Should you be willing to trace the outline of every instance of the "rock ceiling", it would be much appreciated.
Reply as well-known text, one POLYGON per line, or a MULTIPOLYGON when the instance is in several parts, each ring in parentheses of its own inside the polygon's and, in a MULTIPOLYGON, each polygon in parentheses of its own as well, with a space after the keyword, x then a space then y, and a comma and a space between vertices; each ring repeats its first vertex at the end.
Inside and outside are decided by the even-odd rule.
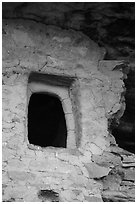
POLYGON ((134 3, 126 2, 120 3, 122 2, 84 2, 60 2, 46 2, 42 3, 36 2, 28 2, 22 3, 13 2, 9 3, 3 3, 3 18, 19 18, 32 19, 36 21, 41 22, 45 24, 55 25, 67 29, 72 29, 81 31, 87 35, 101 46, 106 47, 106 59, 124 59, 130 61, 130 67, 134 68, 134 43, 135 33, 134 29, 135 25, 134 12, 134 3))

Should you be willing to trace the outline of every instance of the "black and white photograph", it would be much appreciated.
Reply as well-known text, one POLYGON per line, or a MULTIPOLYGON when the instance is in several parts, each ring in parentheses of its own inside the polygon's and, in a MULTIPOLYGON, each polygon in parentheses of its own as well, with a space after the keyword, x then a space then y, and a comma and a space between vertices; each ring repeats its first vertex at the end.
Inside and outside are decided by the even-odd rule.
POLYGON ((2 17, 2 84, 2 156, 2 202, 135 202, 135 1, 59 1, 17 1, 1 1, 2 17))

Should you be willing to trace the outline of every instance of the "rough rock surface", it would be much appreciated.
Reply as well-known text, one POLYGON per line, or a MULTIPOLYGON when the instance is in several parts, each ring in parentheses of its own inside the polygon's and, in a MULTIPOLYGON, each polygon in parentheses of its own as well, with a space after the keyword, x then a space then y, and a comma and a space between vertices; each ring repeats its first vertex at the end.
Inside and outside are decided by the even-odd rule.
MULTIPOLYGON (((116 65, 122 64, 122 62, 111 62, 108 67, 106 62, 103 63, 104 50, 91 40, 81 33, 72 31, 64 31, 59 28, 44 25, 31 21, 8 20, 3 22, 3 28, 4 32, 3 37, 3 201, 30 202, 42 201, 43 197, 39 192, 43 190, 49 190, 58 196, 59 201, 68 202, 72 201, 89 202, 97 202, 105 200, 111 200, 110 195, 117 199, 116 191, 121 192, 121 199, 134 200, 133 186, 130 181, 134 181, 134 166, 133 155, 129 155, 121 152, 116 145, 114 138, 109 132, 108 121, 114 114, 120 111, 121 116, 124 111, 124 99, 120 97, 124 90, 124 86, 123 79, 124 75, 121 70, 114 69, 116 65), (75 135, 80 139, 76 149, 67 149, 50 147, 44 148, 28 144, 27 139, 27 114, 27 87, 29 74, 33 71, 64 76, 76 77, 76 84, 78 88, 78 93, 75 97, 79 111, 75 110, 80 116, 81 135, 75 135), (133 188, 129 196, 129 186, 133 188), (111 68, 107 71, 105 67, 111 68), (128 168, 124 169, 127 164, 128 168), (106 157, 102 157, 103 153, 106 157)), ((49 196, 51 200, 55 197, 49 196)))
POLYGON ((3 5, 3 18, 9 18, 32 19, 38 22, 42 22, 43 24, 50 25, 58 26, 64 29, 71 29, 81 31, 105 48, 107 50, 106 59, 115 59, 120 60, 124 59, 130 62, 130 66, 134 71, 134 45, 135 35, 134 31, 135 9, 135 2, 73 2, 60 2, 55 3, 48 2, 44 3, 32 2, 34 3, 29 2, 21 3, 17 2, 11 3, 4 2, 3 5))

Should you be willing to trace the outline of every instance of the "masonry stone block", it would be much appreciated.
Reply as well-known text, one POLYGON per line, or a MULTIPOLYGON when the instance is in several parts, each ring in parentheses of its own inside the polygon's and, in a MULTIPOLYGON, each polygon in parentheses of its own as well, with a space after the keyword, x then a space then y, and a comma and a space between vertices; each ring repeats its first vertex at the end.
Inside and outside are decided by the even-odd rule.
POLYGON ((76 147, 76 139, 74 135, 75 135, 75 131, 72 129, 68 129, 68 137, 67 144, 70 148, 71 149, 75 149, 76 147))
POLYGON ((67 114, 72 114, 72 104, 70 99, 68 98, 69 99, 65 99, 62 101, 64 112, 67 114))
POLYGON ((25 181, 34 180, 35 179, 35 175, 31 173, 24 172, 18 171, 9 171, 8 174, 9 178, 13 180, 19 181, 20 180, 24 180, 22 181, 27 180, 25 181))

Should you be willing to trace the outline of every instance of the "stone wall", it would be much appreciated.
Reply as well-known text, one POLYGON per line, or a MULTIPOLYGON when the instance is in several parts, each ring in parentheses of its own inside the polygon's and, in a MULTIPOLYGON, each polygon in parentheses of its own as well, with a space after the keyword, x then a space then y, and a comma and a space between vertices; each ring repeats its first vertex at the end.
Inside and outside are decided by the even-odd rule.
MULTIPOLYGON (((86 36, 79 32, 62 30, 56 27, 43 25, 32 21, 9 20, 3 22, 3 141, 3 201, 41 201, 59 199, 59 201, 90 201, 102 201, 102 192, 104 188, 104 183, 95 179, 107 176, 117 164, 122 169, 122 159, 116 156, 113 157, 114 163, 111 161, 112 157, 111 152, 123 151, 117 148, 114 137, 109 133, 109 119, 119 112, 120 117, 123 113, 125 105, 124 99, 121 95, 124 91, 123 76, 122 70, 117 69, 117 66, 123 63, 114 61, 109 62, 103 61, 104 53, 104 49, 100 47, 86 36), (63 76, 75 77, 76 79, 72 89, 70 98, 73 104, 77 105, 77 110, 73 110, 75 119, 79 121, 80 131, 79 135, 75 135, 77 139, 77 148, 57 148, 51 147, 43 148, 29 144, 24 140, 27 136, 27 93, 28 79, 31 72, 45 73, 63 76), (39 191, 42 190, 52 190, 58 193, 57 198, 47 195, 41 197, 39 191), (104 155, 104 165, 99 158, 106 153, 107 159, 104 155), (115 146, 115 151, 112 147, 115 146)), ((119 185, 116 189, 118 191, 123 178, 121 175, 119 185)))

